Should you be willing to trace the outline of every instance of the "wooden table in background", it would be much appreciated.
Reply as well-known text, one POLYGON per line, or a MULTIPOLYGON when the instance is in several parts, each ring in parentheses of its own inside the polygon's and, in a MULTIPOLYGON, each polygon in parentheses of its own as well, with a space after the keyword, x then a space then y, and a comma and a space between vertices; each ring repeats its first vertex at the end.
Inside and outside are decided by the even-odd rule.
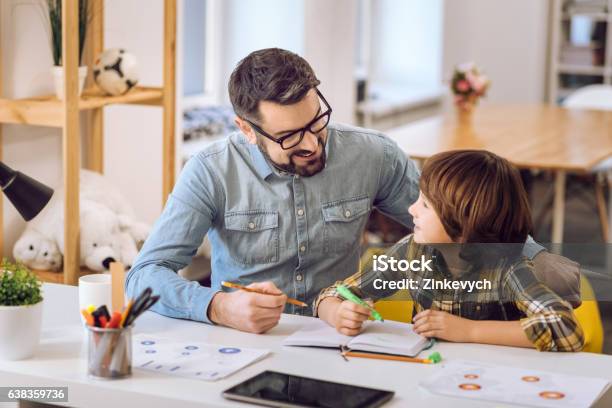
MULTIPOLYGON (((386 132, 406 154, 415 159, 425 159, 439 152, 461 149, 481 149, 491 151, 507 159, 520 168, 549 170, 555 173, 555 191, 553 211, 552 243, 562 243, 563 237, 566 172, 585 173, 595 171, 598 164, 612 156, 612 112, 570 109, 541 104, 521 104, 517 105, 491 105, 477 107, 471 118, 466 120, 452 110, 446 114, 412 123, 386 132)), ((612 203, 610 203, 608 222, 612 224, 612 203)), ((608 172, 608 184, 612 187, 612 172, 608 172)), ((608 241, 612 243, 612 226, 610 224, 608 241)))

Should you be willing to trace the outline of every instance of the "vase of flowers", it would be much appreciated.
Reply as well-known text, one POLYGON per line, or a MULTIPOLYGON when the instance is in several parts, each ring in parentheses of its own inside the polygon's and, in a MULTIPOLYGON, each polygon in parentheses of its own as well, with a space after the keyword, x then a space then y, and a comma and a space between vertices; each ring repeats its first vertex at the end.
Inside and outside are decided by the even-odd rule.
MULTIPOLYGON (((47 0, 47 4, 48 8, 47 13, 49 19, 51 48, 54 65, 51 69, 52 76, 53 76, 56 95, 58 99, 62 99, 64 90, 64 70, 62 58, 62 0, 47 0)), ((78 7, 79 20, 78 25, 79 48, 78 91, 79 96, 82 92, 87 74, 87 66, 81 65, 87 29, 90 17, 89 10, 89 0, 79 0, 78 7)))
POLYGON ((465 63, 455 67, 451 82, 451 90, 454 96, 454 101, 460 121, 464 122, 471 120, 472 113, 480 98, 485 96, 490 84, 489 80, 477 67, 474 63, 465 63))
POLYGON ((39 280, 24 265, 11 263, 3 259, 0 265, 0 360, 18 360, 27 358, 33 355, 39 345, 42 317, 42 309, 43 299, 39 280))

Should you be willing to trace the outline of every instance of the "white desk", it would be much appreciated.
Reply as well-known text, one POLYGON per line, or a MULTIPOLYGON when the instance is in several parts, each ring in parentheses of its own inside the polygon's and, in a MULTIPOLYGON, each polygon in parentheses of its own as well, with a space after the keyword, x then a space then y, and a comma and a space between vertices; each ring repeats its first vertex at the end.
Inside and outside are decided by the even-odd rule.
MULTIPOLYGON (((135 332, 147 332, 162 336, 183 339, 196 339, 218 344, 271 349, 272 355, 234 375, 216 382, 199 381, 167 376, 135 369, 132 377, 124 380, 95 380, 88 378, 84 336, 78 312, 77 287, 49 284, 44 284, 45 298, 42 339, 39 351, 33 359, 14 362, 0 362, 0 385, 5 386, 68 386, 69 402, 65 405, 83 407, 111 407, 134 406, 151 408, 160 407, 245 406, 245 404, 225 400, 221 395, 222 391, 266 369, 335 381, 394 390, 397 394, 387 407, 487 407, 500 404, 435 396, 416 386, 420 380, 441 369, 441 365, 428 365, 359 359, 343 360, 335 350, 286 347, 280 345, 283 339, 297 329, 305 318, 285 314, 278 326, 265 335, 254 335, 194 322, 171 319, 149 312, 137 321, 135 332)), ((439 343, 434 347, 446 359, 465 359, 483 361, 520 367, 531 367, 563 373, 612 379, 612 356, 599 355, 588 353, 542 353, 532 350, 507 347, 445 343, 439 343)))

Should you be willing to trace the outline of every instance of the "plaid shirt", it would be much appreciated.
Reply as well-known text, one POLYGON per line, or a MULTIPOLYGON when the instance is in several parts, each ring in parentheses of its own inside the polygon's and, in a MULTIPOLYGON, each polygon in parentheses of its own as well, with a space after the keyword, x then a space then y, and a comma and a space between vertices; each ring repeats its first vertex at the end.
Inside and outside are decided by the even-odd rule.
POLYGON ((337 296, 335 287, 343 283, 361 297, 377 300, 393 295, 397 290, 375 288, 375 280, 392 281, 411 279, 416 283, 415 289, 403 290, 415 303, 414 314, 427 309, 440 310, 472 320, 519 320, 524 332, 539 351, 580 351, 584 344, 583 332, 574 315, 571 305, 539 281, 534 275, 532 262, 524 257, 502 257, 484 267, 471 266, 457 278, 453 277, 439 252, 431 247, 415 244, 410 234, 400 241, 385 254, 389 257, 393 257, 397 260, 410 260, 419 259, 424 255, 426 259, 432 259, 433 266, 431 271, 426 268, 422 270, 402 272, 388 268, 383 272, 374 269, 371 261, 362 267, 359 272, 323 290, 314 304, 314 315, 317 316, 317 310, 320 303, 326 297, 337 296), (459 289, 440 289, 426 288, 425 283, 445 280, 490 281, 491 289, 475 289, 471 291, 459 289))

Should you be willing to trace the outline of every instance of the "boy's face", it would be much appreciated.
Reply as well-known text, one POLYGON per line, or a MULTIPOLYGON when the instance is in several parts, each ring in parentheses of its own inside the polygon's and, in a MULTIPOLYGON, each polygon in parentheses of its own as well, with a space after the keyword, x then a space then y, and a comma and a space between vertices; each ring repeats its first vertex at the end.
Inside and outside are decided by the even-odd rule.
MULTIPOLYGON (((314 175, 322 170, 325 165, 325 146, 327 139, 327 127, 316 134, 305 132, 303 139, 299 144, 287 150, 282 149, 280 145, 256 133, 253 128, 238 117, 237 123, 241 130, 247 137, 250 143, 257 144, 262 152, 277 168, 306 177, 314 175)), ((306 95, 301 101, 291 105, 282 105, 267 101, 261 101, 258 106, 262 120, 260 124, 261 128, 274 137, 279 138, 289 133, 293 130, 303 128, 320 115, 325 108, 321 103, 314 87, 306 95)))
POLYGON ((452 243, 453 241, 446 232, 436 212, 424 196, 420 191, 418 200, 408 208, 408 212, 412 215, 415 224, 413 237, 414 237, 415 242, 422 244, 452 243))

